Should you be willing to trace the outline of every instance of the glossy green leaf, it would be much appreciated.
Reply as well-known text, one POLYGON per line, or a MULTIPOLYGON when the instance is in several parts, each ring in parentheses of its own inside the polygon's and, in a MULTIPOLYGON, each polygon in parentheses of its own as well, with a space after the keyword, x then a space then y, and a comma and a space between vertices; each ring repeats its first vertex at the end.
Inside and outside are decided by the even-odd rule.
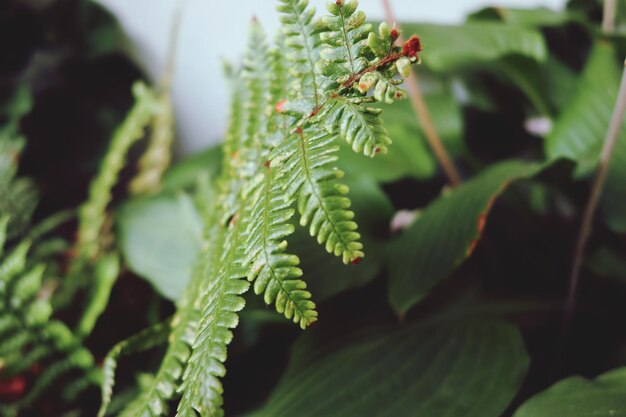
POLYGON ((555 417, 559 416, 576 417, 626 417, 626 368, 619 368, 601 375, 592 381, 579 376, 571 377, 557 383, 543 392, 533 397, 520 407, 513 417, 555 417))
MULTIPOLYGON (((546 141, 545 148, 547 156, 553 160, 564 157, 577 162, 576 175, 580 177, 591 174, 598 162, 603 143, 616 100, 620 79, 620 68, 613 49, 608 43, 597 43, 593 48, 579 83, 575 89, 576 94, 557 120, 553 130, 546 141)), ((626 120, 623 125, 608 174, 601 204, 609 226, 619 232, 626 232, 626 210, 623 203, 626 199, 626 120)))
POLYGON ((147 280, 164 296, 174 301, 179 298, 190 279, 195 261, 200 251, 201 241, 202 223, 189 197, 182 194, 165 194, 150 198, 130 201, 121 208, 118 217, 119 240, 120 248, 130 269, 147 280))
POLYGON ((540 165, 514 161, 508 161, 494 165, 476 177, 442 196, 429 205, 399 239, 391 243, 387 251, 388 257, 390 302, 397 312, 404 313, 428 294, 435 285, 450 275, 472 252, 484 228, 491 208, 496 198, 514 181, 531 177, 539 171, 540 165))
POLYGON ((265 406, 254 417, 288 417, 296 415, 300 417, 351 417, 355 416, 402 417, 498 417, 517 392, 527 370, 528 360, 520 335, 515 328, 503 323, 485 320, 449 324, 435 323, 383 328, 364 336, 348 336, 318 345, 310 332, 303 336, 295 346, 287 372, 265 406))
POLYGON ((515 54, 529 57, 538 61, 543 61, 547 54, 545 43, 540 31, 493 22, 470 22, 460 26, 437 25, 431 24, 406 24, 402 26, 406 33, 417 33, 421 38, 424 49, 421 55, 423 64, 435 71, 450 71, 463 67, 492 62, 506 56, 515 54))

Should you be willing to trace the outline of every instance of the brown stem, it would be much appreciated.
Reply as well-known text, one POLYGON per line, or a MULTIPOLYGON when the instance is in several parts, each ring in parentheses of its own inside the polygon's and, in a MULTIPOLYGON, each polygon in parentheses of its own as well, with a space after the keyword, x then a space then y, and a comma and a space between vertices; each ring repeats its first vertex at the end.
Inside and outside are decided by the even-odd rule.
POLYGON ((163 75, 160 84, 160 90, 164 93, 168 93, 170 89, 175 70, 176 62, 177 50, 179 42, 179 38, 181 27, 183 13, 187 4, 187 0, 179 0, 176 5, 174 11, 172 25, 170 29, 165 66, 163 75))
MULTIPOLYGON (((456 186, 460 184, 461 178, 457 169, 454 163, 450 157, 440 137, 437 132, 429 110, 420 89, 418 79, 416 74, 413 71, 411 75, 407 80, 407 88, 410 99, 421 126, 429 144, 439 163, 452 186, 456 186)), ((384 8, 387 22, 391 25, 395 23, 396 21, 390 0, 381 0, 384 8)), ((402 43, 403 39, 398 39, 402 43)))
POLYGON ((605 139, 603 148, 600 156, 599 165, 592 187, 590 195, 584 213, 575 249, 572 267, 569 282, 569 288, 565 305, 563 327, 566 333, 568 332, 575 312, 577 293, 580 282, 580 272, 589 236, 591 231, 593 219, 603 190, 606 178, 618 139, 621 126, 623 122, 626 111, 626 62, 617 99, 611 121, 605 139))
POLYGON ((612 33, 615 29, 615 25, 617 4, 617 0, 605 0, 603 10, 602 29, 603 33, 608 34, 612 33))
POLYGON ((340 85, 342 88, 346 88, 350 87, 367 73, 376 71, 381 68, 393 62, 398 60, 402 55, 395 53, 391 53, 388 55, 379 62, 353 75, 340 85))

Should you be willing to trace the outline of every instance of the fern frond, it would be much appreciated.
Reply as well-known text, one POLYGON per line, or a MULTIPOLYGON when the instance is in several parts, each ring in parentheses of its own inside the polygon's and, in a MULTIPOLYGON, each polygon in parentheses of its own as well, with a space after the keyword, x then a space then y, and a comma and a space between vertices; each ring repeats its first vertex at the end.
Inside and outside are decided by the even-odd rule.
MULTIPOLYGON (((244 58, 244 66, 242 77, 246 84, 247 97, 246 102, 246 133, 247 148, 250 152, 259 150, 262 140, 266 135, 268 130, 267 117, 271 111, 270 100, 271 69, 272 65, 268 44, 260 23, 255 18, 250 26, 248 44, 244 58)), ((257 161, 253 156, 249 161, 253 163, 257 161)))
POLYGON ((357 262, 363 257, 362 245, 359 241, 360 235, 356 232, 357 226, 353 219, 355 214, 349 210, 350 201, 346 196, 348 188, 334 180, 343 177, 343 172, 333 166, 337 159, 338 147, 333 143, 335 138, 318 125, 309 124, 303 128, 297 128, 295 133, 280 149, 280 159, 284 159, 283 167, 286 177, 286 190, 289 195, 297 195, 297 202, 301 226, 309 226, 310 236, 316 236, 318 243, 323 244, 328 252, 342 257, 344 263, 357 262))
POLYGON ((101 390, 102 394, 102 403, 98 413, 98 417, 104 417, 112 398, 113 388, 115 384, 115 372, 120 358, 135 353, 148 350, 165 342, 169 333, 169 322, 159 323, 144 330, 139 333, 124 340, 116 344, 109 352, 105 358, 102 372, 103 374, 101 390))
POLYGON ((24 145, 24 139, 20 137, 15 133, 15 129, 3 129, 0 133, 0 213, 11 217, 11 221, 7 234, 12 238, 22 234, 26 230, 38 201, 38 194, 33 184, 29 179, 23 178, 16 178, 17 170, 17 161, 24 145))
POLYGON ((363 104, 363 99, 355 98, 338 97, 331 102, 321 114, 320 119, 324 121, 326 127, 329 132, 336 132, 352 147, 353 151, 372 157, 379 153, 387 154, 387 145, 391 144, 391 140, 384 126, 380 116, 382 109, 372 107, 363 104))
POLYGON ((112 289, 119 275, 120 269, 120 260, 117 254, 110 253, 102 256, 99 260, 94 269, 94 281, 90 287, 89 294, 86 301, 86 307, 76 328, 76 332, 77 337, 86 337, 91 333, 99 317, 103 313, 107 306, 112 289))
MULTIPOLYGON (((223 417, 221 377, 226 373, 225 362, 233 328, 238 324, 238 313, 244 306, 242 295, 253 282, 255 292, 263 295, 266 302, 275 304, 277 310, 305 327, 318 317, 304 282, 297 257, 286 252, 287 240, 295 228, 289 223, 297 208, 301 222, 327 251, 341 257, 345 263, 357 262, 364 256, 346 187, 337 181, 343 174, 336 166, 337 140, 343 137, 357 151, 370 156, 385 151, 390 141, 379 119, 379 111, 368 106, 373 102, 399 98, 391 87, 399 83, 398 72, 406 73, 405 50, 396 46, 391 32, 381 25, 379 37, 374 36, 362 13, 356 11, 356 2, 335 1, 330 7, 333 16, 314 24, 314 13, 306 0, 279 0, 284 37, 278 41, 278 49, 270 52, 260 26, 254 22, 242 73, 229 69, 233 92, 231 118, 224 145, 224 161, 221 176, 214 186, 217 195, 205 211, 205 246, 189 289, 189 299, 179 306, 179 313, 186 312, 191 316, 171 336, 170 347, 181 348, 181 359, 171 366, 164 363, 175 357, 168 352, 161 368, 177 372, 185 366, 181 380, 176 372, 165 379, 173 384, 161 395, 141 395, 123 415, 161 416, 166 413, 165 400, 172 399, 172 385, 181 395, 177 411, 179 417, 223 417), (319 66, 322 38, 325 44, 324 58, 319 66)), ((152 391, 163 378, 157 375, 152 391)))
MULTIPOLYGON (((263 32, 258 22, 253 21, 242 76, 246 86, 245 95, 247 102, 243 113, 235 113, 244 119, 246 128, 240 137, 232 136, 227 137, 228 146, 238 145, 235 159, 227 154, 224 163, 226 168, 217 188, 222 191, 214 206, 216 214, 213 222, 215 230, 209 242, 209 264, 205 272, 206 287, 202 299, 203 311, 192 353, 180 389, 183 394, 178 409, 178 416, 187 417, 199 415, 222 416, 222 387, 220 379, 225 373, 224 361, 227 355, 227 346, 232 339, 232 330, 238 323, 238 312, 245 306, 241 295, 249 289, 249 284, 244 278, 249 276, 250 266, 245 250, 246 235, 251 217, 249 183, 262 165, 259 160, 266 154, 264 143, 269 136, 271 105, 272 78, 270 72, 272 61, 263 32)), ((237 94, 241 94, 237 88, 240 84, 235 78, 234 83, 237 94)), ((231 128, 230 133, 237 132, 231 128)))
POLYGON ((218 272, 209 277, 203 301, 202 319, 196 333, 197 337, 193 345, 193 352, 187 366, 180 389, 183 394, 179 404, 177 416, 183 417, 210 416, 222 416, 222 386, 219 378, 223 377, 226 371, 223 364, 227 357, 226 349, 232 338, 231 329, 238 325, 238 313, 246 304, 241 296, 249 287, 249 283, 243 279, 248 273, 248 267, 244 264, 245 255, 243 251, 243 233, 246 217, 244 206, 241 206, 242 213, 230 225, 225 235, 223 246, 213 250, 224 251, 218 272))
POLYGON ((97 372, 91 353, 83 347, 64 323, 50 319, 52 308, 48 299, 39 296, 46 267, 42 264, 30 265, 27 261, 31 245, 30 241, 23 241, 13 248, 8 254, 4 255, 9 220, 7 215, 0 219, 0 332, 2 339, 0 346, 0 362, 1 378, 11 378, 27 371, 37 363, 42 369, 35 382, 23 397, 14 403, 0 406, 0 413, 13 413, 30 404, 63 375, 74 369, 80 370, 85 374, 97 372))
POLYGON ((305 106, 309 110, 302 113, 307 114, 323 102, 324 80, 316 64, 319 60, 321 42, 314 23, 315 10, 308 6, 308 0, 281 0, 278 9, 281 14, 282 30, 285 37, 285 53, 286 59, 291 65, 289 66, 293 81, 291 88, 295 95, 294 99, 304 103, 311 102, 305 106))
POLYGON ((136 83, 133 88, 136 102, 122 124, 115 133, 108 151, 104 158, 97 176, 90 185, 88 199, 80 209, 79 214, 79 226, 77 240, 78 259, 91 261, 97 257, 101 250, 101 235, 106 216, 106 209, 112 197, 112 190, 124 165, 126 156, 131 146, 144 135, 144 130, 156 112, 158 107, 157 102, 152 91, 142 83, 136 83))
POLYGON ((146 150, 138 162, 138 172, 129 185, 130 192, 135 195, 157 193, 161 188, 161 183, 162 177, 169 165, 172 157, 172 146, 175 134, 175 119, 173 106, 171 100, 171 96, 169 91, 164 91, 157 96, 159 112, 154 116, 150 125, 150 139, 146 150))
POLYGON ((320 55, 322 59, 320 63, 321 72, 328 77, 339 83, 344 83, 353 76, 365 70, 370 64, 369 60, 363 55, 366 45, 363 41, 368 37, 372 29, 371 24, 367 23, 365 13, 357 9, 359 3, 355 0, 345 1, 341 0, 334 2, 329 2, 327 8, 330 14, 322 17, 316 24, 320 33, 320 37, 325 46, 320 55))
POLYGON ((247 231, 246 251, 252 265, 247 279, 254 282, 254 293, 259 294, 264 294, 264 301, 268 304, 275 303, 277 311, 300 325, 303 329, 318 319, 314 303, 310 300, 311 296, 310 292, 306 291, 306 283, 300 279, 303 271, 298 267, 299 261, 297 256, 285 253, 287 241, 283 240, 293 233, 294 227, 288 223, 295 211, 291 208, 293 200, 284 198, 283 184, 280 178, 276 178, 277 168, 267 167, 264 174, 264 178, 255 197, 251 216, 252 220, 247 231))
POLYGON ((158 371, 155 376, 137 398, 132 402, 120 413, 119 417, 125 417, 148 416, 153 417, 166 416, 169 412, 169 402, 177 396, 177 391, 180 385, 185 367, 191 355, 191 351, 200 317, 200 310, 198 292, 199 281, 197 274, 180 301, 177 312, 171 322, 171 332, 169 336, 169 344, 158 371))
POLYGON ((62 308, 70 303, 77 290, 86 285, 85 276, 90 276, 86 269, 94 264, 103 252, 105 246, 110 239, 110 230, 106 230, 107 220, 107 208, 112 198, 112 191, 125 164, 126 155, 133 144, 143 137, 145 128, 159 111, 159 103, 156 99, 154 93, 145 84, 138 82, 133 87, 133 92, 135 96, 135 103, 123 122, 114 133, 113 138, 96 177, 90 184, 88 200, 79 208, 79 222, 73 260, 61 288, 55 295, 55 308, 62 308))
MULTIPOLYGON (((289 130, 289 118, 271 109, 260 120, 267 126, 267 131, 260 135, 260 140, 258 145, 257 172, 256 177, 250 180, 244 192, 250 199, 251 210, 250 219, 245 235, 246 264, 250 265, 248 276, 248 280, 254 283, 255 294, 264 294, 264 299, 267 304, 275 303, 277 311, 304 328, 316 320, 315 304, 310 300, 311 295, 306 289, 306 283, 299 279, 303 272, 297 267, 299 260, 297 256, 285 253, 287 243, 285 239, 295 230, 289 222, 295 211, 291 208, 294 198, 284 198, 283 180, 277 176, 278 170, 270 166, 269 155, 272 149, 284 140, 289 130)), ((248 55, 252 52, 267 57, 258 59, 269 64, 271 69, 268 88, 270 102, 278 102, 280 98, 286 96, 287 76, 284 70, 282 58, 278 51, 270 51, 265 47, 257 48, 257 44, 264 45, 262 34, 256 33, 248 47, 248 55)), ((247 68, 243 75, 252 80, 259 80, 266 77, 266 68, 258 65, 247 68)))

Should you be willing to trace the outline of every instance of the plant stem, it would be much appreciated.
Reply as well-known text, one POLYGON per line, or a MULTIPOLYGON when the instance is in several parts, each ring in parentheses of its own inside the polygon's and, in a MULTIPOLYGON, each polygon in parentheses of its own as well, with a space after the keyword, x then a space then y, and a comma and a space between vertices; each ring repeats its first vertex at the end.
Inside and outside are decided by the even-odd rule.
POLYGON ((174 74, 175 70, 178 45, 181 25, 183 13, 187 4, 187 0, 178 0, 173 13, 173 18, 169 36, 164 72, 161 81, 160 89, 164 92, 169 92, 174 74))
POLYGON ((563 327, 566 332, 569 330, 576 306, 576 301, 578 289, 580 281, 580 272, 587 243, 591 230, 594 217, 604 186, 606 178, 618 139, 621 126, 623 122, 626 111, 626 62, 617 99, 611 121, 605 139, 603 148, 600 156, 599 165, 592 187, 590 195, 584 213, 578 237, 575 248, 574 257, 569 282, 569 287, 565 306, 563 327))
MULTIPOLYGON (((454 163, 450 157, 440 137, 437 132, 429 110, 420 89, 417 76, 413 70, 411 76, 406 80, 409 97, 424 133, 431 148, 448 179, 449 183, 453 186, 458 186, 462 180, 454 163)), ((391 25, 396 22, 395 16, 392 8, 390 0, 381 0, 384 8, 387 22, 391 25)), ((398 41, 403 42, 402 36, 398 41)))
POLYGON ((615 25, 617 4, 617 0, 605 0, 604 3, 603 13, 602 28, 603 33, 608 34, 612 33, 615 29, 615 25))

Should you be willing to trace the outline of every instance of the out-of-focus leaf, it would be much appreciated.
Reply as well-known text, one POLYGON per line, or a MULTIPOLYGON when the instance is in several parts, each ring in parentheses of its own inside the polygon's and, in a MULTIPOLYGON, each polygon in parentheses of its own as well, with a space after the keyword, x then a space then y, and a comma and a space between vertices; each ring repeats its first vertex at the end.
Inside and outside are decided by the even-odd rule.
POLYGON ((180 162, 172 166, 165 174, 163 180, 163 186, 164 190, 178 190, 195 186, 199 178, 205 174, 214 179, 221 170, 221 162, 223 158, 221 146, 214 146, 203 151, 199 152, 180 162))
MULTIPOLYGON (((575 95, 556 122, 553 130, 547 139, 545 145, 546 154, 552 160, 564 157, 577 162, 576 175, 580 177, 590 174, 597 165, 606 132, 613 112, 620 80, 619 66, 613 48, 607 43, 597 43, 592 51, 579 83, 575 90, 575 95)), ((601 203, 607 222, 611 228, 619 232, 626 232, 626 179, 626 121, 622 127, 611 165, 608 173, 604 192, 601 203)))
POLYGON ((86 41, 88 54, 91 57, 119 52, 124 52, 127 46, 126 38, 119 24, 115 18, 109 11, 105 10, 102 6, 92 2, 88 2, 84 8, 84 25, 89 28, 86 34, 85 43, 86 41))
POLYGON ((488 7, 469 16, 469 21, 474 21, 495 20, 504 22, 508 24, 532 27, 545 27, 560 26, 570 21, 571 16, 564 12, 556 11, 546 7, 541 7, 526 9, 495 7, 488 7))
POLYGON ((313 332, 308 332, 299 340, 294 348, 287 372, 264 408, 252 415, 256 417, 323 416, 431 417, 436 416, 459 417, 497 417, 502 413, 514 396, 522 382, 528 366, 528 358, 518 331, 509 325, 489 320, 474 320, 460 323, 444 324, 437 322, 383 328, 364 336, 349 336, 320 345, 315 342, 313 332))
POLYGON ((566 106, 575 92, 577 78, 575 72, 553 56, 548 57, 545 62, 539 62, 520 56, 511 56, 500 60, 494 67, 497 73, 510 80, 526 95, 536 111, 545 116, 552 116, 566 106))
POLYGON ((422 54, 423 64, 434 71, 450 71, 463 67, 496 61, 502 57, 515 54, 525 56, 540 61, 545 60, 547 54, 544 39, 539 31, 495 22, 470 22, 460 26, 437 25, 431 24, 406 24, 402 26, 406 33, 417 33, 421 38, 424 48, 422 54))
POLYGON ((183 194, 163 194, 155 197, 130 201, 121 208, 118 217, 118 235, 120 248, 130 269, 147 280, 164 296, 175 302, 186 287, 191 277, 193 266, 201 246, 202 222, 190 198, 183 194))
POLYGON ((32 215, 38 202, 38 193, 33 183, 30 179, 16 177, 20 153, 24 144, 23 138, 14 136, 13 129, 8 129, 0 132, 0 213, 10 216, 11 220, 7 233, 9 237, 14 237, 23 233, 27 228, 31 220, 32 215))
POLYGON ((390 244, 386 251, 389 271, 389 295, 392 306, 402 315, 424 297, 437 283, 446 278, 470 255, 481 236, 491 208, 496 198, 514 181, 531 177, 539 171, 541 165, 517 161, 506 161, 492 166, 476 177, 437 199, 426 208, 400 238, 390 244))
POLYGON ((76 333, 82 337, 88 336, 93 330, 97 321, 108 305, 110 295, 113 287, 119 275, 120 267, 120 263, 119 256, 113 252, 105 255, 100 259, 95 267, 93 284, 89 290, 89 294, 85 304, 86 308, 76 329, 76 333))
POLYGON ((619 368, 601 375, 592 381, 578 376, 568 378, 557 383, 543 392, 533 397, 519 408, 513 417, 555 417, 559 416, 576 417, 626 417, 626 368, 619 368))
POLYGON ((626 285, 626 259, 607 247, 603 247, 594 252, 586 263, 592 271, 597 274, 604 277, 613 278, 626 285))

